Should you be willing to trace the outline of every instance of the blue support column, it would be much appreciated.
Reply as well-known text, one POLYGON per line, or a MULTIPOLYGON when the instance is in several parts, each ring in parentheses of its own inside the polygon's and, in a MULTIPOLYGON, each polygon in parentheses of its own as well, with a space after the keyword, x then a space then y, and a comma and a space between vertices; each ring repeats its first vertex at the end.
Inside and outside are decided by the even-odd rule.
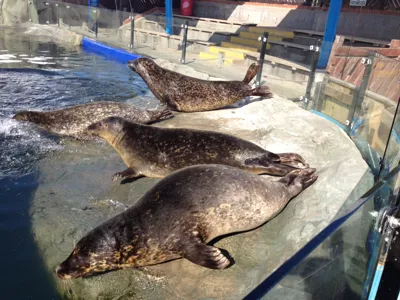
POLYGON ((337 26, 339 21, 342 4, 342 0, 331 0, 330 3, 327 20, 321 50, 319 59, 317 67, 319 69, 326 69, 330 55, 335 38, 337 26))
POLYGON ((173 33, 173 24, 172 7, 172 0, 165 0, 166 20, 166 32, 168 35, 172 35, 173 33))

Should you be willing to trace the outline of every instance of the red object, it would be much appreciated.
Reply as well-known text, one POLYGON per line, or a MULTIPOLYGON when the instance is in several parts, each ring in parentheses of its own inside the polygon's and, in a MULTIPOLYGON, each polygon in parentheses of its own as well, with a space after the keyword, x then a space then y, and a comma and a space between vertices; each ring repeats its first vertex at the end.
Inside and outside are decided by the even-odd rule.
POLYGON ((194 0, 181 0, 180 11, 181 15, 188 16, 192 16, 193 8, 193 6, 194 0))

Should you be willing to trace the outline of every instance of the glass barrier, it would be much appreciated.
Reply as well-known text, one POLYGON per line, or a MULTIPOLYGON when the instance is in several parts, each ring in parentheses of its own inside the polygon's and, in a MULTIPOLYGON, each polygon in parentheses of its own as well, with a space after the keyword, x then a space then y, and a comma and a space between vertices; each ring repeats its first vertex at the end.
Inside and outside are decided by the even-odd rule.
POLYGON ((165 14, 156 12, 147 14, 131 14, 130 12, 91 7, 54 1, 41 2, 44 9, 40 10, 39 23, 62 27, 104 43, 133 52, 156 58, 161 57, 171 61, 186 64, 191 64, 200 70, 208 70, 217 69, 219 74, 226 73, 230 75, 237 74, 237 80, 242 80, 250 64, 259 60, 262 43, 259 39, 264 32, 268 32, 268 40, 260 83, 268 85, 275 94, 294 101, 299 101, 310 93, 311 87, 307 89, 309 81, 311 67, 315 59, 316 51, 320 38, 299 34, 295 35, 291 30, 279 30, 267 27, 248 26, 244 24, 236 24, 213 22, 209 19, 193 18, 181 16, 173 19, 173 35, 166 34, 166 27, 165 14), (187 24, 187 39, 185 53, 183 54, 184 40, 184 25, 187 24), (283 79, 289 83, 282 87, 283 79), (131 34, 133 28, 134 34, 131 34))
POLYGON ((381 218, 389 207, 393 206, 398 195, 400 185, 399 178, 400 167, 398 166, 371 190, 343 212, 338 214, 334 221, 323 230, 303 248, 288 260, 246 297, 246 299, 322 299, 326 298, 333 299, 365 299, 371 291, 371 287, 375 272, 376 263, 381 247, 382 237, 381 218))

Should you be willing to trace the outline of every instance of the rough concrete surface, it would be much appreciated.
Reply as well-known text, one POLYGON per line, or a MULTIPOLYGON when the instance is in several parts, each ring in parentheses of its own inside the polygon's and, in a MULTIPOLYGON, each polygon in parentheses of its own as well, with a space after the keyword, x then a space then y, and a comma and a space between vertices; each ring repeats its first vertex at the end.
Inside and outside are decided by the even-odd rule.
POLYGON ((82 35, 76 33, 63 28, 60 28, 52 26, 30 24, 26 25, 26 29, 25 34, 32 36, 42 36, 50 38, 54 41, 60 43, 67 43, 71 45, 77 46, 81 45, 83 37, 82 35))
MULTIPOLYGON (((241 299, 327 225, 343 205, 347 205, 346 200, 368 169, 357 148, 342 130, 332 123, 301 108, 292 102, 278 97, 271 99, 253 102, 245 106, 202 113, 177 113, 175 117, 152 126, 206 129, 223 132, 247 139, 275 152, 298 152, 317 170, 319 178, 316 183, 291 201, 281 214, 260 228, 249 232, 233 235, 219 240, 215 245, 228 251, 235 260, 235 264, 227 270, 217 271, 203 268, 183 259, 137 270, 131 269, 113 272, 87 279, 78 279, 67 282, 59 280, 54 275, 55 267, 68 256, 76 242, 88 231, 133 204, 159 180, 146 178, 124 185, 110 181, 112 174, 126 168, 115 151, 105 143, 82 143, 65 139, 64 149, 43 160, 40 166, 40 183, 31 207, 33 233, 46 265, 52 273, 60 291, 66 298, 74 299, 241 299)), ((358 188, 359 196, 369 188, 370 174, 364 188, 358 188)), ((166 62, 159 61, 160 65, 169 66, 166 62)))

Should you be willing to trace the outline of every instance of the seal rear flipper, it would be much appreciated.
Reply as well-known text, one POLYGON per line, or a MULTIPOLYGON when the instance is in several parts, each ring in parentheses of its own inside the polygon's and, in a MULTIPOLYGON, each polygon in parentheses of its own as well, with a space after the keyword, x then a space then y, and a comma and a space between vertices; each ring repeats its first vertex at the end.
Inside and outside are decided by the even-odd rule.
POLYGON ((147 124, 149 125, 157 122, 158 121, 166 119, 173 117, 173 113, 172 112, 167 105, 162 105, 161 108, 157 108, 153 110, 147 110, 147 114, 148 113, 150 117, 150 121, 147 124))
POLYGON ((247 71, 247 72, 242 82, 246 84, 249 84, 252 79, 256 76, 260 69, 260 65, 258 63, 255 63, 251 64, 247 71))
POLYGON ((128 168, 124 170, 124 171, 116 173, 113 175, 112 180, 115 181, 119 179, 124 179, 122 180, 131 179, 137 179, 143 177, 143 175, 136 173, 132 168, 128 168))
POLYGON ((200 243, 195 244, 189 244, 184 247, 183 251, 182 256, 193 263, 197 264, 204 267, 212 269, 225 269, 231 265, 231 261, 222 253, 220 249, 215 247, 200 243))
POLYGON ((253 89, 248 92, 246 96, 260 96, 268 99, 273 97, 273 93, 270 91, 269 87, 265 86, 260 86, 258 87, 253 89))

